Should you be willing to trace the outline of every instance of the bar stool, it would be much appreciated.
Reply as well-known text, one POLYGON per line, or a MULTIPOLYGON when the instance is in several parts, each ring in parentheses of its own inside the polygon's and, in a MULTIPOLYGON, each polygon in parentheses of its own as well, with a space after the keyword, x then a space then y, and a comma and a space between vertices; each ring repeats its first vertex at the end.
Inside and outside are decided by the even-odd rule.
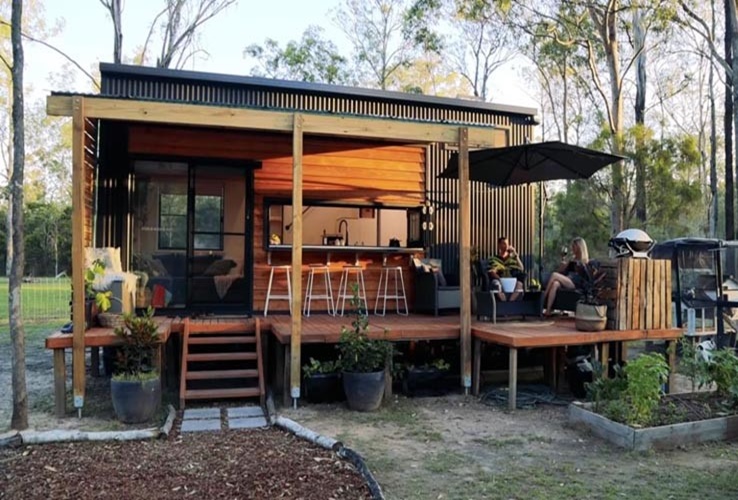
POLYGON ((335 309, 332 292, 332 288, 330 276, 330 267, 326 264, 310 264, 305 297, 305 302, 303 308, 303 315, 310 317, 311 299, 325 299, 328 309, 328 314, 335 315, 335 309), (321 274, 324 278, 324 293, 320 294, 314 293, 314 283, 316 274, 321 274))
POLYGON ((279 265, 275 266, 271 266, 269 281, 266 299, 265 303, 264 316, 267 316, 269 304, 269 300, 286 300, 289 302, 290 312, 291 315, 292 296, 291 281, 290 273, 291 275, 291 265, 279 265), (287 294, 272 294, 272 288, 275 270, 281 270, 285 271, 287 286, 287 294))
POLYGON ((348 287, 349 281, 354 274, 358 288, 357 294, 361 304, 363 304, 365 308, 368 308, 365 287, 362 265, 344 265, 342 274, 339 286, 337 298, 335 304, 335 314, 338 315, 338 303, 341 302, 341 311, 340 316, 344 315, 346 299, 353 300, 353 290, 348 287))
POLYGON ((397 314, 403 315, 407 316, 409 312, 406 297, 403 274, 403 270, 402 266, 383 266, 378 289, 377 297, 375 303, 375 315, 385 316, 386 310, 386 303, 388 299, 396 301, 396 310, 397 314), (387 290, 391 276, 394 280, 394 294, 388 295, 387 290), (378 311, 378 306, 380 299, 383 299, 383 309, 381 315, 378 311), (400 300, 404 301, 404 313, 400 312, 400 300), (384 288, 381 287, 384 282, 384 288))

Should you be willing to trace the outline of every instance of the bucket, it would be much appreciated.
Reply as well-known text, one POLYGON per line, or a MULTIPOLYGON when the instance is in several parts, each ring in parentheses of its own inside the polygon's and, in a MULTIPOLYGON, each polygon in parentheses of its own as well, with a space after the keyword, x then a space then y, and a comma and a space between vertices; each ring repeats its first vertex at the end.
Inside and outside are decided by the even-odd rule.
POLYGON ((503 292, 508 293, 513 293, 515 290, 517 282, 517 278, 504 277, 500 279, 503 292))

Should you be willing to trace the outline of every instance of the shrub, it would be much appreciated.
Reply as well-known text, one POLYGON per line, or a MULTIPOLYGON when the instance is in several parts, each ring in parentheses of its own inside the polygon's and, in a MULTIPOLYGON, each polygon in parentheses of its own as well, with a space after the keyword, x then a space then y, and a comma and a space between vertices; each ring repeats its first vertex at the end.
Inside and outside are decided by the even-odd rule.
POLYGON ((368 335, 368 317, 365 304, 358 296, 358 287, 354 284, 351 305, 355 308, 356 314, 352 322, 352 329, 343 326, 337 347, 340 353, 339 365, 344 372, 359 373, 365 373, 378 371, 384 369, 388 360, 394 351, 393 345, 389 341, 378 339, 370 339, 368 335))
POLYGON ((158 326, 153 319, 154 309, 150 307, 140 317, 133 314, 124 314, 124 326, 115 329, 115 334, 124 341, 118 350, 116 378, 121 380, 123 376, 138 377, 144 373, 155 372, 154 365, 154 359, 158 343, 158 326))

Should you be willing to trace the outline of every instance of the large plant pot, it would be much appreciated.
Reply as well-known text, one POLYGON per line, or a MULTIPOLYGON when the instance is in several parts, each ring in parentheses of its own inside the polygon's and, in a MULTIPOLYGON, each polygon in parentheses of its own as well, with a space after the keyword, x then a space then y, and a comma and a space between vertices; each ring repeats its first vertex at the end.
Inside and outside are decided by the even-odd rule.
POLYGON ((383 397, 385 382, 385 372, 383 371, 364 373, 357 373, 343 372, 343 384, 349 408, 353 410, 362 411, 373 411, 379 408, 383 397))
POLYGON ((111 392, 114 409, 117 417, 121 422, 128 423, 139 423, 147 421, 151 419, 157 411, 161 402, 161 388, 160 377, 144 381, 122 381, 111 379, 111 392))
POLYGON ((315 374, 305 378, 305 390, 307 400, 312 403, 326 403, 338 401, 344 399, 340 383, 340 373, 323 373, 321 374, 315 374))
POLYGON ((500 280, 503 292, 508 293, 514 293, 517 283, 517 278, 511 277, 501 277, 500 280))
POLYGON ((607 305, 597 305, 578 303, 575 312, 575 328, 580 331, 601 331, 605 329, 607 320, 607 305))
POLYGON ((443 391, 439 388, 439 384, 444 375, 442 371, 435 367, 423 368, 415 367, 405 371, 402 385, 404 394, 411 396, 426 394, 427 393, 433 394, 443 391))

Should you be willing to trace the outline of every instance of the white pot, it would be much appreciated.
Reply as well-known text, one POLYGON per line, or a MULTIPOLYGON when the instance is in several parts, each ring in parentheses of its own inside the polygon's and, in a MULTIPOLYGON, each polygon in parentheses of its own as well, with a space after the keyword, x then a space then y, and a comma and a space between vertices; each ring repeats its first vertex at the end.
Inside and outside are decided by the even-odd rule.
POLYGON ((507 277, 501 277, 500 280, 503 292, 508 293, 513 293, 515 290, 517 282, 517 278, 507 277))

